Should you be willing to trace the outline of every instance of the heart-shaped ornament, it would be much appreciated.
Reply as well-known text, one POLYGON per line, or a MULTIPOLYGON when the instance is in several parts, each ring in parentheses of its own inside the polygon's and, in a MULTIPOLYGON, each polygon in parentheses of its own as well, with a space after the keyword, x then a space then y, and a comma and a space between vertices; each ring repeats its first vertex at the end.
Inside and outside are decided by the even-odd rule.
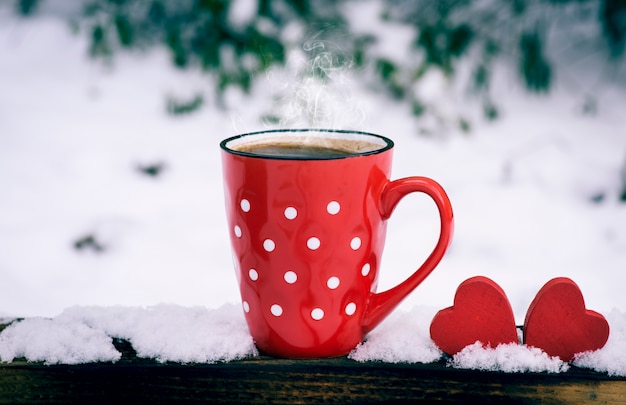
POLYGON ((603 315, 594 311, 586 309, 583 296, 577 284, 569 278, 560 277, 551 280, 543 286, 530 305, 526 315, 524 326, 524 343, 541 349, 551 356, 558 356, 564 361, 571 361, 577 353, 596 350, 602 348, 608 340, 609 334, 609 325, 603 315))
POLYGON ((441 310, 436 314, 431 323, 430 330, 431 339, 445 354, 454 355, 467 346, 479 341, 484 345, 494 347, 503 343, 517 343, 518 339, 513 312, 509 301, 501 287, 491 280, 482 276, 477 276, 469 279, 460 284, 455 294, 453 306, 441 310))

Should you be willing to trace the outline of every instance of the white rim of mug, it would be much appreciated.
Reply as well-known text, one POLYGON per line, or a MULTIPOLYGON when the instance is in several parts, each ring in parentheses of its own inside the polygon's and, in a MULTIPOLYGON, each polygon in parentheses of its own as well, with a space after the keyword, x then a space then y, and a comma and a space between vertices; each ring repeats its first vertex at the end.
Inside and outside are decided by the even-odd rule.
POLYGON ((303 129, 279 129, 259 131, 246 133, 230 137, 220 142, 220 146, 226 153, 248 157, 265 159, 286 160, 333 160, 372 155, 378 154, 386 151, 394 147, 394 142, 390 139, 381 135, 362 131, 337 129, 314 129, 307 128, 303 129), (236 145, 245 138, 275 134, 285 134, 287 133, 305 134, 308 133, 319 133, 323 135, 328 134, 330 138, 352 140, 352 139, 345 136, 350 135, 354 135, 365 138, 375 138, 374 143, 380 144, 381 148, 370 151, 350 153, 343 155, 326 157, 294 156, 286 156, 262 154, 240 151, 230 148, 236 145))

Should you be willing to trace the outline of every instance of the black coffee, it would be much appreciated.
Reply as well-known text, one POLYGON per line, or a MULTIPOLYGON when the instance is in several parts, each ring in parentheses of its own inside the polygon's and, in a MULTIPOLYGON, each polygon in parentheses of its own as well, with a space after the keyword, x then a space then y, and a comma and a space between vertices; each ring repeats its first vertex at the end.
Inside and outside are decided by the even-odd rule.
POLYGON ((274 143, 270 144, 244 145, 237 148, 238 151, 267 156, 276 156, 302 158, 331 158, 347 156, 355 153, 348 150, 322 146, 302 144, 284 143, 274 143))
POLYGON ((343 157, 365 152, 370 152, 381 148, 380 146, 369 142, 344 140, 330 140, 322 145, 317 143, 276 141, 272 142, 254 143, 239 145, 233 149, 241 152, 252 153, 256 155, 271 156, 278 156, 287 158, 324 159, 343 157))

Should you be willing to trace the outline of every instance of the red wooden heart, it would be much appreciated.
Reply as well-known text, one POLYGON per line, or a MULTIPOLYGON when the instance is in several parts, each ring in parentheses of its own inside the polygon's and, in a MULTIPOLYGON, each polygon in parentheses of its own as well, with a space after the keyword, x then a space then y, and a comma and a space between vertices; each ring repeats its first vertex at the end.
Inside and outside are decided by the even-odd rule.
POLYGON ((431 323, 430 330, 431 337, 435 344, 445 353, 453 356, 467 346, 479 341, 485 345, 494 347, 502 343, 517 343, 518 339, 513 312, 505 293, 494 281, 482 276, 477 276, 469 279, 460 284, 456 292, 453 306, 441 310, 436 314, 431 323))
POLYGON ((524 341, 527 345, 537 347, 545 351, 549 356, 558 356, 564 361, 571 361, 576 353, 601 349, 609 338, 609 326, 604 316, 594 311, 586 309, 582 293, 576 283, 569 278, 559 277, 551 280, 542 287, 528 309, 524 325, 524 341))

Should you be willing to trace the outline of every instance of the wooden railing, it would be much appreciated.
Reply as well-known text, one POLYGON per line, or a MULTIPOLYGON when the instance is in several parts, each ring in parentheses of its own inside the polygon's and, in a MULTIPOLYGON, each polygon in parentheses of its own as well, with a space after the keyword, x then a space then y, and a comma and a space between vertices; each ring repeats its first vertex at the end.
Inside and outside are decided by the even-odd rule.
POLYGON ((446 366, 444 361, 428 364, 395 364, 375 362, 358 362, 345 358, 305 360, 281 359, 261 356, 227 363, 207 364, 165 364, 137 357, 128 342, 117 340, 116 347, 123 352, 122 359, 115 363, 99 363, 79 365, 46 365, 18 360, 11 363, 0 363, 0 403, 53 403, 58 402, 89 403, 134 403, 138 404, 199 402, 239 404, 252 403, 403 403, 423 400, 456 403, 490 404, 494 403, 511 404, 539 403, 544 404, 626 404, 626 377, 610 377, 605 374, 572 367, 568 372, 556 374, 544 373, 507 373, 454 369, 446 366))

